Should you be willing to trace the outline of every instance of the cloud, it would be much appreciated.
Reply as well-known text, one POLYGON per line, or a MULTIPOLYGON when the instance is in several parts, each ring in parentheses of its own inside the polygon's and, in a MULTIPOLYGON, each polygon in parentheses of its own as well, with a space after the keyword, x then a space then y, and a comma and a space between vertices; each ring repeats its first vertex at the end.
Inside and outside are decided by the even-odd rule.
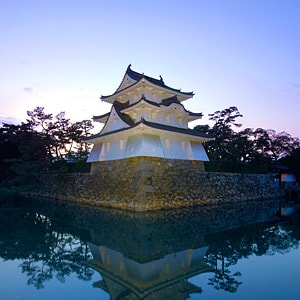
POLYGON ((4 123, 9 124, 19 124, 20 122, 21 121, 13 117, 10 117, 0 116, 0 125, 4 123))
POLYGON ((24 87, 23 90, 28 93, 32 94, 33 93, 33 89, 30 87, 24 87))
POLYGON ((296 90, 294 89, 298 90, 300 87, 300 83, 296 82, 290 82, 288 83, 287 83, 285 87, 283 89, 284 92, 289 92, 287 91, 296 90))

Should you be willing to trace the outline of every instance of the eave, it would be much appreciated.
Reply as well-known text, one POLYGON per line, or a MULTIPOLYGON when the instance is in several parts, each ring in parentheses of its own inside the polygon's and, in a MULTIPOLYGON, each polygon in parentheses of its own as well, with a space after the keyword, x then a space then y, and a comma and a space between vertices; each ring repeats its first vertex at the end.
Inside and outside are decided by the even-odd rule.
MULTIPOLYGON (((157 86, 166 87, 166 88, 178 91, 180 91, 180 89, 174 89, 170 87, 165 84, 163 79, 160 75, 160 79, 158 79, 148 76, 143 73, 140 73, 135 71, 131 69, 131 63, 127 68, 122 80, 119 86, 115 92, 123 90, 122 86, 125 84, 125 80, 126 78, 130 78, 133 83, 138 81, 142 79, 143 78, 156 85, 157 86)), ((194 94, 192 93, 186 93, 189 94, 194 94)))
POLYGON ((141 107, 146 107, 159 109, 160 107, 160 105, 158 103, 151 101, 148 100, 143 97, 138 101, 121 110, 122 113, 128 113, 135 109, 137 109, 141 107))
POLYGON ((202 113, 193 113, 189 111, 187 111, 188 113, 188 122, 200 119, 204 116, 203 115, 202 113))
POLYGON ((158 132, 157 134, 160 135, 159 132, 163 132, 171 133, 176 134, 179 136, 188 136, 195 140, 199 140, 203 142, 214 140, 214 137, 211 135, 205 134, 194 130, 165 125, 160 124, 146 121, 144 119, 130 127, 124 128, 117 130, 104 133, 100 133, 89 137, 86 137, 82 140, 89 143, 94 143, 103 139, 111 135, 119 135, 123 136, 125 132, 126 133, 130 133, 130 131, 140 131, 138 130, 146 131, 146 130, 154 132, 158 132))
POLYGON ((143 97, 137 102, 136 102, 121 110, 122 113, 130 113, 131 110, 137 109, 140 107, 144 107, 144 106, 155 109, 159 110, 159 108, 164 107, 169 107, 173 104, 176 104, 181 106, 186 114, 188 121, 192 121, 195 120, 200 119, 204 116, 203 115, 202 113, 194 113, 187 110, 185 108, 179 101, 175 101, 171 102, 172 101, 164 102, 163 100, 163 102, 159 104, 155 102, 148 100, 147 99, 143 97))
POLYGON ((124 98, 126 102, 128 97, 129 96, 125 96, 136 89, 140 88, 144 88, 146 86, 152 89, 155 89, 163 93, 169 94, 171 96, 177 96, 179 101, 183 101, 188 99, 194 96, 193 92, 182 92, 179 90, 174 89, 166 86, 160 86, 155 84, 151 82, 145 78, 141 78, 140 80, 133 84, 119 91, 116 91, 114 94, 106 96, 101 96, 101 100, 105 102, 112 103, 116 100, 118 100, 122 102, 121 99, 124 98))
MULTIPOLYGON (((187 110, 184 107, 179 101, 178 102, 170 102, 159 104, 155 102, 148 100, 144 98, 142 98, 137 102, 132 104, 123 109, 121 109, 121 113, 128 113, 134 109, 138 108, 141 106, 147 106, 151 108, 158 109, 162 106, 168 107, 174 103, 176 104, 176 103, 182 106, 184 110, 187 114, 188 122, 203 118, 203 113, 194 113, 187 110)), ((93 116, 93 121, 101 123, 106 123, 109 117, 110 113, 109 111, 108 113, 101 115, 97 116, 93 116)))
POLYGON ((97 116, 93 116, 93 121, 97 122, 104 123, 108 120, 110 113, 109 111, 108 113, 101 115, 97 116))

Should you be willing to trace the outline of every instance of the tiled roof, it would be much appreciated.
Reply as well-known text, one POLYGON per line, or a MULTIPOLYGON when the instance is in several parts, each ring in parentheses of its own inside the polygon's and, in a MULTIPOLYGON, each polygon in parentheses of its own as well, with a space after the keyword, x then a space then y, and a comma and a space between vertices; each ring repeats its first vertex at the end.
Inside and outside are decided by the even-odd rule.
POLYGON ((173 97, 165 99, 162 100, 162 104, 166 106, 168 106, 173 103, 176 103, 181 105, 180 101, 178 100, 177 96, 173 96, 173 97))
POLYGON ((190 116, 198 117, 200 118, 204 115, 201 113, 194 113, 189 111, 185 109, 181 102, 177 99, 177 96, 176 96, 162 100, 162 102, 160 103, 148 100, 143 96, 140 100, 130 105, 123 107, 126 108, 133 107, 139 103, 143 100, 149 104, 154 106, 159 107, 162 105, 164 106, 168 106, 174 103, 179 105, 183 107, 183 108, 189 115, 190 116))
POLYGON ((87 141, 91 139, 97 138, 102 136, 106 136, 120 132, 128 130, 132 128, 136 127, 142 123, 149 127, 161 130, 179 133, 200 137, 208 139, 212 139, 215 138, 211 135, 200 132, 196 130, 181 128, 162 124, 150 122, 143 119, 139 122, 134 124, 129 127, 119 129, 114 131, 108 132, 101 134, 101 132, 97 134, 83 139, 87 141))
POLYGON ((105 99, 110 97, 118 93, 131 87, 136 84, 141 80, 144 79, 153 84, 159 87, 165 88, 176 93, 180 93, 184 95, 192 97, 195 94, 192 92, 182 92, 181 89, 175 89, 170 87, 166 85, 165 84, 161 76, 160 79, 156 79, 137 72, 132 70, 131 67, 131 65, 129 65, 124 76, 124 77, 127 75, 131 78, 136 81, 135 83, 121 90, 118 88, 116 92, 110 95, 103 95, 102 94, 101 99, 105 99))
MULTIPOLYGON (((177 98, 176 96, 167 99, 163 99, 161 103, 157 103, 153 101, 148 100, 143 96, 140 100, 134 103, 129 105, 127 101, 126 103, 121 103, 117 101, 115 101, 113 105, 118 108, 118 112, 121 118, 121 116, 123 116, 123 121, 125 121, 124 118, 128 118, 127 117, 126 115, 121 113, 122 110, 128 108, 133 107, 142 101, 142 100, 153 106, 158 107, 162 105, 164 106, 168 106, 174 103, 175 103, 182 106, 187 113, 191 116, 196 117, 200 117, 200 118, 204 115, 201 113, 194 113, 186 110, 182 104, 177 98)), ((102 115, 96 116, 93 117, 94 120, 102 118, 107 117, 109 116, 110 112, 107 113, 102 115)), ((130 123, 131 125, 132 121, 130 118, 130 123)))
POLYGON ((135 124, 133 120, 132 121, 131 117, 125 114, 121 113, 121 110, 126 107, 127 104, 128 107, 128 103, 124 105, 124 104, 121 103, 117 101, 114 101, 113 105, 119 117, 127 124, 131 126, 133 126, 135 124))
POLYGON ((162 77, 160 75, 160 79, 156 79, 152 77, 142 74, 132 70, 131 68, 131 64, 130 64, 127 69, 126 72, 127 75, 133 79, 137 81, 141 80, 143 78, 147 79, 150 82, 158 86, 166 88, 184 94, 193 96, 194 95, 193 92, 183 92, 179 89, 175 89, 170 87, 166 85, 165 84, 162 77))
POLYGON ((132 70, 131 67, 131 63, 127 68, 126 73, 128 76, 137 81, 141 80, 143 78, 147 79, 150 82, 156 85, 160 86, 165 87, 164 81, 163 80, 161 76, 159 80, 145 75, 132 70))
POLYGON ((93 120, 100 119, 101 118, 105 118, 109 116, 110 114, 110 112, 107 113, 102 115, 94 116, 93 115, 93 120))
MULTIPOLYGON (((127 124, 132 126, 134 123, 134 122, 129 116, 122 113, 121 110, 127 107, 128 107, 128 102, 124 104, 117 101, 114 101, 113 106, 115 109, 119 117, 127 124)), ((111 113, 112 112, 108 112, 108 113, 101 115, 97 116, 93 116, 93 120, 95 120, 103 118, 108 118, 111 113)))
POLYGON ((143 95, 140 100, 125 107, 122 109, 127 108, 125 109, 136 106, 138 104, 142 101, 144 101, 149 104, 154 106, 159 107, 160 105, 159 103, 149 100, 148 100, 143 96, 145 95, 143 95))
POLYGON ((172 126, 162 124, 151 122, 144 120, 142 120, 142 122, 150 127, 163 130, 179 133, 181 133, 195 136, 207 138, 213 138, 213 136, 208 134, 203 133, 196 130, 189 129, 172 126))
POLYGON ((203 113, 195 113, 188 111, 190 116, 201 117, 199 118, 203 117, 203 113))

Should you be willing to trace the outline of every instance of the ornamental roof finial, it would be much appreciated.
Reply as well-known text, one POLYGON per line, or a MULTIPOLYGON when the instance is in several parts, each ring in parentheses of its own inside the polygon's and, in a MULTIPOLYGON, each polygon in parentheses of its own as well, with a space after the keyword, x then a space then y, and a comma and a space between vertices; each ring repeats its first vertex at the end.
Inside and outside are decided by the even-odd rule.
POLYGON ((159 75, 160 79, 160 80, 164 85, 164 83, 163 79, 161 75, 159 75))

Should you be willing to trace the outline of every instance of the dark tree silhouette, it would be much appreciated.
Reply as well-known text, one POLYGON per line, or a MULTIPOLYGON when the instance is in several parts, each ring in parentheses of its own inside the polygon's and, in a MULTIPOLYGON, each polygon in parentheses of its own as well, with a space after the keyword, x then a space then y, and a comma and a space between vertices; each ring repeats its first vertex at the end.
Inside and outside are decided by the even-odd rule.
POLYGON ((260 128, 254 130, 249 128, 236 132, 233 128, 239 128, 242 124, 237 122, 236 119, 242 116, 236 107, 233 106, 221 111, 217 111, 213 114, 209 114, 210 120, 215 123, 211 128, 207 125, 197 125, 194 129, 204 133, 212 134, 216 140, 205 143, 205 146, 211 162, 207 164, 207 171, 253 172, 257 173, 267 172, 268 166, 282 158, 291 154, 296 149, 300 147, 300 139, 291 137, 288 133, 284 132, 277 133, 273 130, 267 130, 260 128))
POLYGON ((54 117, 50 114, 45 113, 43 107, 37 107, 32 111, 28 111, 29 120, 21 125, 5 124, 0 125, 0 162, 1 170, 0 181, 14 179, 13 184, 16 185, 16 183, 25 185, 41 173, 52 171, 58 172, 79 171, 88 171, 88 164, 85 163, 90 147, 89 145, 80 139, 84 136, 88 136, 93 127, 91 121, 85 120, 73 123, 65 117, 65 113, 62 112, 54 117), (73 165, 68 164, 66 159, 73 162, 73 165))

